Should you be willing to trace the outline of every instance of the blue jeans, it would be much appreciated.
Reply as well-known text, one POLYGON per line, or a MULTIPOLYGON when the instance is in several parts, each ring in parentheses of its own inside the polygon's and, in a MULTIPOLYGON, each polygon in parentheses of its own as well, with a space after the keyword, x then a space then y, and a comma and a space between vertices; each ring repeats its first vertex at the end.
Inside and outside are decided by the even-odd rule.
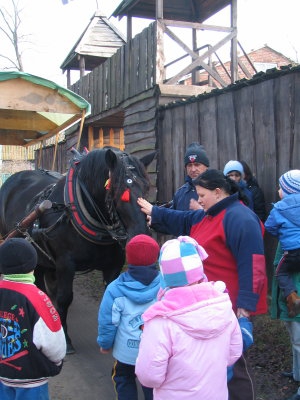
MULTIPOLYGON (((115 386, 115 390, 117 394, 117 400, 138 400, 138 394, 136 382, 135 367, 136 366, 123 363, 119 361, 116 361, 113 367, 112 374, 112 379, 115 386)), ((145 400, 153 400, 153 389, 145 387, 141 385, 143 392, 145 400)))
POLYGON ((300 381, 300 322, 296 321, 284 321, 286 327, 289 334, 292 347, 293 361, 293 376, 294 380, 299 381, 300 381))
POLYGON ((0 399, 3 400, 49 400, 48 383, 46 383, 37 387, 29 388, 11 387, 4 384, 0 382, 0 399))

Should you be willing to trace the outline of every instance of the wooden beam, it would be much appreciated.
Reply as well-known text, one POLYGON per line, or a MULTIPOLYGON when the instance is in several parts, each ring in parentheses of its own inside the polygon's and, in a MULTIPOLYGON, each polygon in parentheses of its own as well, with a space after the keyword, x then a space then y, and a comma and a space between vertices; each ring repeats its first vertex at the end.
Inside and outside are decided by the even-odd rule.
POLYGON ((41 131, 45 131, 47 132, 57 127, 57 124, 46 118, 42 115, 33 111, 10 110, 6 110, 0 109, 0 128, 4 129, 21 130, 27 130, 34 131, 32 130, 41 131))
POLYGON ((190 28, 200 30, 208 30, 220 32, 231 32, 233 28, 229 27, 226 27, 222 26, 212 25, 197 23, 180 21, 163 19, 163 21, 165 25, 182 28, 190 28))
POLYGON ((238 78, 238 65, 237 44, 237 0, 231 0, 231 27, 235 33, 231 41, 231 83, 234 83, 238 78))
POLYGON ((203 60, 210 56, 212 53, 216 51, 229 41, 230 41, 235 34, 235 32, 232 32, 215 45, 213 46, 202 55, 191 63, 190 65, 185 68, 176 75, 168 80, 166 83, 169 84, 176 84, 179 79, 183 76, 189 73, 203 62, 203 60))

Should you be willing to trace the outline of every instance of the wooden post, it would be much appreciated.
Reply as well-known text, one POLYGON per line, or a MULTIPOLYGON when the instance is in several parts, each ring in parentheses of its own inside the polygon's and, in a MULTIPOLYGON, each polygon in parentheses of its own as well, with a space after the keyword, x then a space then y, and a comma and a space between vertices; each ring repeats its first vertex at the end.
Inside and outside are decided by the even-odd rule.
POLYGON ((164 82, 165 73, 164 68, 165 61, 164 50, 164 24, 162 24, 158 19, 156 22, 156 63, 155 78, 153 84, 159 84, 164 82))
POLYGON ((90 126, 88 128, 88 146, 89 150, 92 150, 94 147, 94 135, 93 128, 94 127, 90 126))
POLYGON ((110 128, 109 133, 109 145, 114 147, 115 146, 114 139, 114 129, 112 128, 110 128))
POLYGON ((132 39, 132 17, 129 13, 129 15, 127 15, 127 42, 132 39))
POLYGON ((231 83, 234 83, 238 78, 238 65, 237 44, 237 0, 231 0, 231 27, 235 34, 231 41, 231 83))
POLYGON ((52 166, 51 170, 54 171, 55 164, 57 153, 58 143, 59 133, 57 133, 56 136, 55 144, 54 153, 53 157, 52 166))
POLYGON ((104 132, 103 128, 100 128, 99 131, 99 147, 102 148, 104 147, 104 132))
MULTIPOLYGON (((192 39, 193 51, 196 52, 197 50, 197 30, 193 28, 192 31, 192 39)), ((197 71, 196 69, 192 71, 192 84, 194 85, 198 83, 199 81, 199 71, 197 71)), ((192 60, 193 62, 193 59, 192 60)))
POLYGON ((83 129, 84 122, 85 118, 86 111, 85 108, 82 112, 82 117, 81 117, 79 133, 78 138, 76 149, 77 150, 79 149, 81 137, 83 129))
POLYGON ((79 54, 78 58, 79 56, 79 64, 80 74, 80 78, 82 78, 84 76, 85 72, 85 60, 84 56, 80 56, 79 54))
POLYGON ((156 20, 161 19, 163 19, 163 0, 156 0, 156 20))

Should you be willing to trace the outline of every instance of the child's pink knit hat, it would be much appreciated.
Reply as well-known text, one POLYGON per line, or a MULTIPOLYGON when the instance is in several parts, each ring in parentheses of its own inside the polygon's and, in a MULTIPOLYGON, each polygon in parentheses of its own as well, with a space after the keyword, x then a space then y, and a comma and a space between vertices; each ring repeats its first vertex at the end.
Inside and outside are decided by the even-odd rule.
POLYGON ((206 252, 195 240, 188 236, 181 236, 176 239, 168 240, 162 247, 160 252, 159 263, 162 276, 162 287, 174 287, 183 286, 194 283, 201 280, 207 281, 206 275, 204 274, 202 261, 206 259, 208 256, 206 252))

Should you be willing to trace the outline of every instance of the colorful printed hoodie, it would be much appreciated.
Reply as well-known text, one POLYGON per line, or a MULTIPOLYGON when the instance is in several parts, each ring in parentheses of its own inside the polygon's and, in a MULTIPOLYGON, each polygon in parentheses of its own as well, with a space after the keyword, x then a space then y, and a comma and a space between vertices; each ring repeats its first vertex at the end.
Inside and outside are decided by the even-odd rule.
POLYGON ((0 354, 0 379, 2 383, 10 386, 23 387, 32 387, 41 385, 47 381, 47 377, 56 375, 61 371, 62 365, 62 361, 66 353, 66 341, 59 315, 48 296, 32 283, 24 283, 6 280, 5 279, 0 282, 0 323, 1 327, 0 342, 1 347, 0 354))
POLYGON ((154 400, 193 400, 197 399, 214 400, 228 400, 227 379, 227 366, 234 364, 241 356, 243 344, 240 328, 227 293, 222 293, 214 288, 213 284, 209 282, 171 289, 166 292, 164 298, 153 305, 143 314, 144 328, 135 370, 139 380, 144 386, 154 388, 154 400))
POLYGON ((153 206, 151 227, 160 232, 177 236, 188 235, 195 239, 208 252, 208 257, 203 263, 205 273, 210 281, 220 280, 225 282, 234 310, 240 307, 258 314, 267 312, 267 279, 265 265, 263 234, 263 226, 256 214, 238 200, 238 195, 234 194, 213 205, 206 213, 202 210, 192 211, 179 211, 153 206))
MULTIPOLYGON (((140 342, 140 337, 142 332, 141 327, 143 323, 141 316, 146 309, 156 301, 156 297, 160 286, 160 278, 158 274, 148 286, 134 279, 128 272, 123 272, 117 279, 110 283, 106 289, 100 305, 98 317, 98 333, 97 342, 99 346, 106 350, 113 348, 113 357, 119 361, 131 365, 135 365, 137 355, 140 342)), ((137 268, 147 268, 142 266, 137 268)))

